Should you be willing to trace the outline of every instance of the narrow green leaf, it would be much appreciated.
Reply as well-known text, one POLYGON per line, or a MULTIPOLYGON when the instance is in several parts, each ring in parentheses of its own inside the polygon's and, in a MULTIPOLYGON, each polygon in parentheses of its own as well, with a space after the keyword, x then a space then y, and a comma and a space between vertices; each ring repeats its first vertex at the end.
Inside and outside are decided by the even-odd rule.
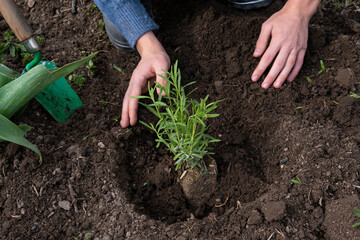
POLYGON ((203 137, 205 137, 209 139, 213 139, 211 140, 216 139, 210 135, 206 134, 203 134, 203 137))
POLYGON ((176 163, 175 171, 176 171, 181 167, 181 163, 177 164, 176 163))
POLYGON ((194 161, 190 166, 191 170, 192 169, 196 166, 198 165, 198 161, 194 161))
POLYGON ((350 97, 357 98, 355 99, 360 99, 360 95, 356 94, 357 93, 350 92, 350 97))
POLYGON ((150 99, 150 97, 148 96, 131 96, 131 98, 138 99, 150 99))
POLYGON ((353 210, 350 211, 354 213, 356 213, 354 214, 358 217, 360 217, 360 211, 358 210, 353 209, 353 210))
POLYGON ((188 97, 189 96, 198 89, 196 88, 192 90, 186 95, 188 97))
POLYGON ((212 118, 217 117, 220 115, 218 114, 208 114, 206 115, 208 118, 212 118))
POLYGON ((354 228, 360 226, 360 222, 356 223, 351 226, 354 228))
POLYGON ((16 57, 16 49, 14 45, 10 45, 10 56, 12 57, 16 57))
POLYGON ((145 126, 150 129, 153 129, 151 126, 144 122, 140 120, 138 121, 145 126))
POLYGON ((182 127, 183 128, 187 128, 186 124, 182 123, 183 122, 179 122, 177 123, 176 124, 176 125, 182 127))
POLYGON ((25 124, 17 126, 22 130, 25 132, 23 133, 26 133, 32 129, 31 127, 25 124))
POLYGON ((155 110, 151 107, 145 104, 140 102, 139 104, 145 107, 146 108, 156 116, 159 118, 160 118, 160 117, 156 111, 157 110, 155 110))
POLYGON ((177 154, 176 154, 173 159, 174 160, 176 160, 182 155, 184 154, 181 152, 177 154))
POLYGON ((183 86, 183 88, 185 88, 197 82, 195 81, 188 83, 183 86))
POLYGON ((0 114, 0 139, 6 141, 14 143, 28 148, 32 150, 39 155, 40 159, 40 165, 42 162, 42 157, 41 153, 37 147, 30 142, 24 138, 24 134, 29 130, 29 126, 25 127, 25 125, 21 125, 20 127, 17 126, 7 118, 0 114))
POLYGON ((158 101, 154 103, 156 106, 167 107, 167 104, 163 102, 158 101))
POLYGON ((115 65, 113 65, 113 68, 117 70, 123 74, 125 74, 123 69, 115 65))
POLYGON ((0 64, 0 88, 8 83, 12 81, 21 75, 20 73, 14 71, 2 64, 0 64))
POLYGON ((192 153, 192 155, 197 157, 201 159, 202 157, 203 159, 203 155, 198 154, 196 153, 192 153))

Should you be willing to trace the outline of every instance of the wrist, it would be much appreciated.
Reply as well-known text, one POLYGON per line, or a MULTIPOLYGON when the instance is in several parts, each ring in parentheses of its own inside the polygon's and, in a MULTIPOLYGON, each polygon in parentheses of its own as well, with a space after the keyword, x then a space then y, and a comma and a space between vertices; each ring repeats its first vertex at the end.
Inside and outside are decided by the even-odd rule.
POLYGON ((149 31, 141 36, 137 41, 135 46, 137 50, 142 58, 150 54, 152 54, 162 52, 166 54, 166 52, 162 45, 155 35, 152 31, 149 31))
POLYGON ((288 0, 284 6, 283 10, 289 10, 296 13, 302 17, 305 20, 309 21, 310 19, 316 11, 316 10, 319 5, 321 1, 322 0, 288 0))

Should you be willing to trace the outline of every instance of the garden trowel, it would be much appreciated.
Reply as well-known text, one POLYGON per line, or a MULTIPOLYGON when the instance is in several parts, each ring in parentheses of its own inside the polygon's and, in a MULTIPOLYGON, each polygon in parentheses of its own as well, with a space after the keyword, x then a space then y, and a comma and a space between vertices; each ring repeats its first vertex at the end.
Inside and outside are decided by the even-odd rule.
MULTIPOLYGON (((75 110, 77 108, 82 106, 82 102, 64 77, 62 77, 38 94, 35 98, 54 118, 57 122, 65 122, 75 110)), ((24 45, 28 52, 32 53, 35 57, 34 60, 29 63, 24 70, 23 73, 29 70, 37 64, 42 64, 49 69, 55 69, 57 68, 55 64, 49 61, 41 61, 41 56, 39 51, 40 47, 33 35, 33 32, 31 28, 27 23, 16 4, 11 0, 0 0, 0 12, 15 34, 20 42, 24 45)))

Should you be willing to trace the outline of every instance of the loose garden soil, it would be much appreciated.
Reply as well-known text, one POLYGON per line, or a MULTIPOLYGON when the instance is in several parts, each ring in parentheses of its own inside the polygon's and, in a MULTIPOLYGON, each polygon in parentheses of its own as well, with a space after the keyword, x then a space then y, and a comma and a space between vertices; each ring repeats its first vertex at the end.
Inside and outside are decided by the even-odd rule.
MULTIPOLYGON (((216 110, 221 116, 210 121, 208 133, 222 140, 213 147, 218 168, 218 188, 203 208, 194 210, 188 206, 177 178, 171 155, 163 146, 156 149, 153 132, 139 124, 125 131, 119 127, 122 100, 132 72, 140 59, 138 53, 124 53, 112 46, 101 26, 102 14, 92 7, 94 3, 88 0, 77 0, 77 14, 71 12, 72 0, 37 0, 31 9, 26 0, 16 0, 37 34, 43 36, 45 40, 42 51, 43 59, 51 60, 60 66, 97 51, 95 75, 89 78, 85 66, 76 72, 87 77, 84 86, 73 85, 84 104, 66 123, 58 123, 34 100, 30 102, 25 113, 14 121, 19 124, 24 122, 34 128, 25 136, 37 145, 43 154, 43 164, 38 167, 38 157, 31 151, 13 144, 0 143, 0 239, 257 239, 360 239, 359 230, 350 226, 360 220, 350 210, 360 208, 360 164, 360 100, 349 96, 351 92, 360 94, 360 11, 357 5, 337 8, 332 1, 323 1, 310 23, 308 48, 303 67, 294 83, 286 83, 279 89, 265 90, 249 79, 258 62, 252 55, 262 23, 283 6, 285 1, 276 0, 267 8, 254 11, 238 11, 220 1, 167 1, 153 0, 153 8, 156 22, 160 25, 158 36, 174 63, 178 59, 184 84, 194 80, 198 89, 191 97, 198 99, 209 94, 211 101, 225 99, 216 110), (329 72, 318 74, 322 59, 329 72), (290 181, 298 177, 302 184, 295 184, 290 181), (123 68, 123 73, 114 69, 114 65, 123 68), (311 77, 312 83, 307 82, 306 77, 311 77)), ((3 64, 20 71, 23 67, 20 60, 8 57, 3 64)), ((139 119, 155 122, 154 117, 145 109, 139 108, 139 119)), ((0 24, 1 33, 10 30, 2 18, 0 24)))

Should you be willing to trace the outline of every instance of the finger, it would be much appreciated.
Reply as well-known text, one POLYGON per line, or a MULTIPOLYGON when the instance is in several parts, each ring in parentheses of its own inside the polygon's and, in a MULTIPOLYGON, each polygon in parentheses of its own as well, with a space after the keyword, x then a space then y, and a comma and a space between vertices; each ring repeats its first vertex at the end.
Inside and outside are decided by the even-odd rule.
MULTIPOLYGON (((161 72, 163 73, 157 73, 156 78, 156 82, 165 87, 167 87, 167 81, 163 78, 167 78, 168 77, 166 72, 161 72), (158 75, 162 74, 161 75, 161 76, 158 75)), ((157 88, 157 93, 160 94, 161 90, 160 88, 157 88)), ((164 90, 162 93, 163 96, 166 96, 166 94, 164 90)))
POLYGON ((303 64, 305 54, 306 50, 307 49, 303 49, 299 51, 297 57, 296 62, 294 67, 289 75, 288 80, 290 82, 292 82, 298 74, 303 64))
POLYGON ((141 94, 143 94, 147 92, 148 92, 149 87, 149 83, 151 88, 155 83, 156 79, 155 77, 150 77, 152 78, 149 78, 145 84, 144 83, 142 89, 141 94))
POLYGON ((286 65, 285 66, 277 78, 273 86, 276 88, 280 88, 286 79, 289 75, 289 74, 294 67, 294 66, 296 62, 297 56, 297 52, 296 50, 292 50, 290 54, 287 59, 286 65))
POLYGON ((132 97, 141 95, 141 87, 140 80, 138 80, 139 82, 139 84, 134 83, 133 87, 131 89, 129 99, 129 113, 130 123, 133 127, 135 125, 137 121, 137 117, 138 105, 139 99, 135 98, 132 98, 132 97))
POLYGON ((251 78, 253 81, 257 81, 261 76, 267 68, 271 63, 276 55, 280 49, 280 45, 272 41, 270 44, 270 45, 262 57, 258 65, 254 71, 251 78))
POLYGON ((127 90, 123 99, 122 110, 122 114, 120 124, 122 128, 125 128, 129 126, 129 120, 130 122, 129 113, 129 99, 130 91, 131 87, 129 86, 127 90))
POLYGON ((266 23, 263 23, 259 37, 256 44, 255 50, 253 54, 254 57, 258 57, 262 55, 264 52, 267 46, 271 33, 272 27, 265 22, 266 23))
POLYGON ((264 80, 262 84, 262 87, 266 89, 270 87, 270 86, 275 80, 283 69, 289 56, 289 54, 290 50, 287 48, 282 48, 276 58, 269 72, 264 80))

